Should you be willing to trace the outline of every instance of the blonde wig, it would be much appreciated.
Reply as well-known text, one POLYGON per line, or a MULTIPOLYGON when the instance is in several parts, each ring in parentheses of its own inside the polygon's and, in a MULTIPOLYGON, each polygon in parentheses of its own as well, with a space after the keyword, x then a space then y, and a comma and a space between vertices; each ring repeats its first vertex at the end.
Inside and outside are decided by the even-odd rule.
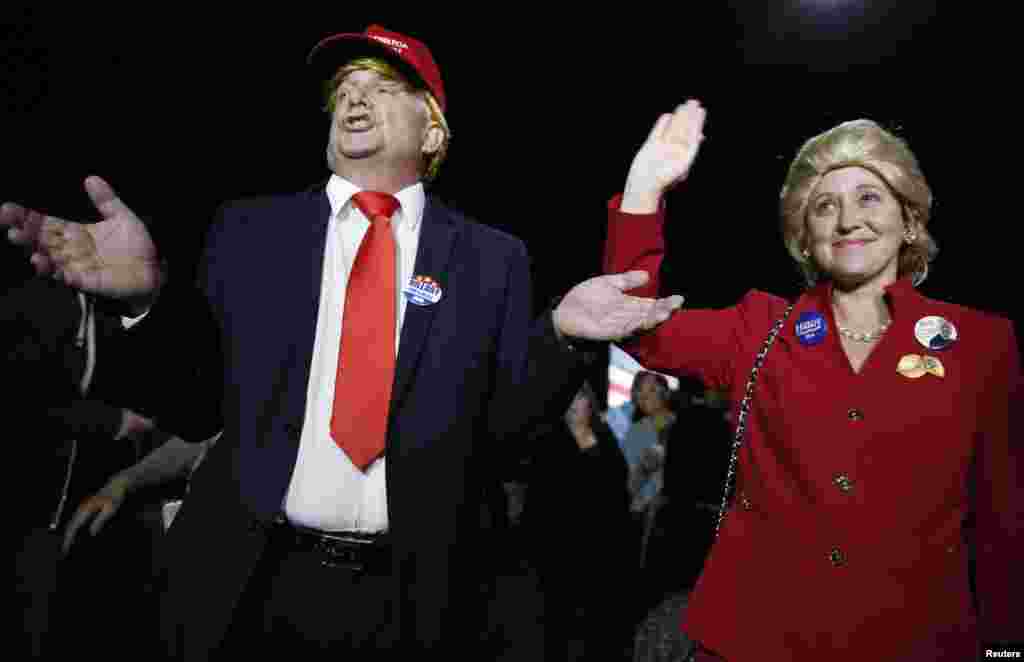
POLYGON ((431 122, 440 126, 444 135, 441 146, 432 154, 425 157, 424 173, 423 178, 427 183, 435 179, 446 156, 451 138, 451 132, 440 106, 432 93, 413 85, 409 79, 388 62, 379 58, 366 57, 352 60, 340 67, 332 78, 326 81, 324 85, 325 111, 333 115, 336 104, 336 91, 345 77, 355 71, 362 70, 373 71, 389 79, 397 81, 418 91, 426 101, 431 122))
POLYGON ((838 168, 854 166, 869 170, 885 182, 901 206, 908 241, 903 245, 899 258, 899 276, 912 275, 914 285, 919 285, 927 276, 929 265, 938 252, 938 246, 927 230, 933 200, 931 191, 915 157, 906 142, 871 120, 859 119, 843 123, 806 141, 800 149, 790 166, 780 196, 781 229, 787 250, 798 264, 808 285, 813 285, 822 276, 811 259, 804 254, 807 204, 812 192, 827 173, 838 168))

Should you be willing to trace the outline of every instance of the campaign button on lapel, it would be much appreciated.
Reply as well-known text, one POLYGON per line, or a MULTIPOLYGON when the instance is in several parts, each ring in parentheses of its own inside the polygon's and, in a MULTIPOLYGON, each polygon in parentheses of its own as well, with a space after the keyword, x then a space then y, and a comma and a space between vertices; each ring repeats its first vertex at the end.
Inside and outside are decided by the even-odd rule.
POLYGON ((823 315, 816 311, 808 311, 801 314, 795 323, 794 329, 799 342, 805 346, 813 346, 821 343, 825 338, 827 334, 827 324, 823 315))
POLYGON ((432 305, 441 300, 443 292, 441 286, 435 280, 428 276, 416 275, 411 278, 409 282, 403 289, 403 293, 409 303, 420 306, 427 306, 432 305))
POLYGON ((938 351, 948 348, 958 340, 958 331, 952 323, 940 316, 927 316, 922 318, 915 324, 914 333, 918 342, 927 349, 938 351))

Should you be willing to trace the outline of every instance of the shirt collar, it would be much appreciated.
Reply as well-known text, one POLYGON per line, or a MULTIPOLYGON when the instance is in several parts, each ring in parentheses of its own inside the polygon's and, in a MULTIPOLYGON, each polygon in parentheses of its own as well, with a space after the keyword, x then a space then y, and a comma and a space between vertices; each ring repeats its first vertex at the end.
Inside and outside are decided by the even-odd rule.
MULTIPOLYGON (((400 204, 400 212, 395 215, 394 220, 400 223, 409 223, 409 230, 416 231, 422 219, 425 206, 425 191, 422 182, 417 182, 399 191, 395 195, 400 204)), ((331 208, 331 218, 336 218, 344 211, 351 207, 351 197, 362 190, 351 182, 333 173, 327 182, 326 191, 331 208)))

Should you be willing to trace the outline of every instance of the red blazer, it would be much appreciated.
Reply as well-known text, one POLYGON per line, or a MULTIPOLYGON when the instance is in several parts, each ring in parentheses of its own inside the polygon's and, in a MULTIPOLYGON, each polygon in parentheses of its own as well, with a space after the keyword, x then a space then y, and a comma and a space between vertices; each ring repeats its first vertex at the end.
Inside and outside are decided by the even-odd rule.
MULTIPOLYGON (((825 282, 803 293, 769 353, 759 377, 739 462, 736 497, 696 587, 683 624, 690 636, 729 660, 973 660, 979 641, 1020 639, 1021 587, 1021 376, 1013 325, 1001 318, 921 296, 905 278, 886 289, 893 323, 856 375, 839 343, 830 300, 832 284, 825 282), (954 323, 960 340, 943 351, 929 351, 915 339, 915 322, 932 314, 954 323), (946 373, 911 379, 896 371, 901 357, 911 354, 936 356, 946 373), (823 315, 827 333, 819 344, 801 343, 794 326, 805 311, 823 315), (977 609, 970 590, 963 522, 970 511, 975 519, 977 609)), ((754 289, 733 307, 720 310, 689 310, 623 347, 649 369, 700 377, 709 386, 728 389, 737 407, 757 352, 788 302, 754 289)), ((611 273, 640 268, 653 277, 637 294, 654 294, 663 255, 662 213, 643 216, 620 213, 617 198, 610 205, 605 271, 611 273)))

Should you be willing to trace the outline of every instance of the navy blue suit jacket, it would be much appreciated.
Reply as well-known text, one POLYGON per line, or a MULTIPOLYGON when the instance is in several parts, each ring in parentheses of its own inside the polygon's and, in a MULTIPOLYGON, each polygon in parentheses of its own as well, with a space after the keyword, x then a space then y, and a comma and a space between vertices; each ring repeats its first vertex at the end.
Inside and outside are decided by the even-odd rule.
MULTIPOLYGON (((408 305, 401 333, 387 437, 389 527, 393 542, 394 620, 406 645, 433 650, 466 639, 467 629, 479 627, 479 531, 481 495, 498 459, 520 442, 530 424, 563 412, 583 377, 583 360, 556 339, 549 312, 532 319, 529 262, 524 245, 513 237, 471 221, 428 197, 414 270, 439 282, 444 294, 436 305, 408 305)), ((224 435, 194 477, 190 495, 171 530, 165 626, 180 656, 203 659, 224 635, 233 609, 264 547, 267 523, 280 513, 296 458, 304 414, 322 279, 322 264, 330 207, 323 188, 298 194, 237 202, 223 207, 211 230, 199 278, 220 329, 224 358, 224 435)))

